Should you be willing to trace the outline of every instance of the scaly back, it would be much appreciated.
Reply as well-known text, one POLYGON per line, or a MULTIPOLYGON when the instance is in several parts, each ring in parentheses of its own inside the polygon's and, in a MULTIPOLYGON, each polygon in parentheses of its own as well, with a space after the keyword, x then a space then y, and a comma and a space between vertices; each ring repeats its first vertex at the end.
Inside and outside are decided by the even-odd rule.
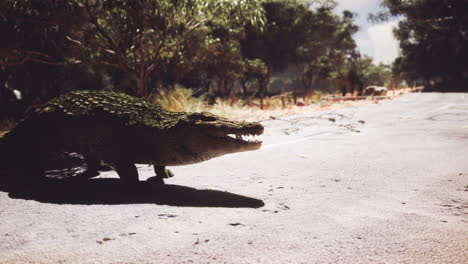
POLYGON ((171 112, 163 109, 155 105, 134 97, 125 94, 109 91, 74 91, 51 100, 42 106, 36 109, 35 113, 38 117, 58 114, 62 116, 77 117, 87 117, 101 115, 105 115, 116 118, 126 126, 143 126, 166 129, 175 125, 181 116, 186 115, 186 113, 171 112))

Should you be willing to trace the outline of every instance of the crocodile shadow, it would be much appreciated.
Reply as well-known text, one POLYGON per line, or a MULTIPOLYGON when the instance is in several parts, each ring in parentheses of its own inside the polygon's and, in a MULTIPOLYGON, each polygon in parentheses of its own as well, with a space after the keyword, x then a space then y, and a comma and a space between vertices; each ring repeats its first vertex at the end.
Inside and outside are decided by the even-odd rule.
POLYGON ((149 203, 154 204, 187 207, 215 207, 238 208, 261 208, 265 203, 261 200, 232 193, 215 190, 203 189, 202 190, 184 186, 168 184, 156 187, 147 182, 141 182, 137 185, 130 188, 122 185, 119 179, 111 178, 103 178, 77 181, 72 179, 55 179, 51 178, 34 184, 27 185, 4 179, 0 183, 0 191, 9 192, 9 197, 17 199, 33 200, 46 203, 65 204, 107 204, 111 205, 120 204, 145 204, 149 203))
POLYGON ((38 183, 21 183, 17 181, 15 175, 0 175, 0 191, 7 192, 11 198, 37 201, 46 203, 65 204, 107 204, 111 205, 122 204, 154 204, 187 207, 215 207, 238 208, 259 208, 264 206, 264 202, 258 199, 227 192, 206 189, 202 190, 184 186, 168 184, 156 187, 148 182, 141 182, 137 185, 131 187, 123 185, 118 178, 100 178, 84 180, 76 180, 73 176, 86 169, 82 157, 73 153, 66 153, 52 158, 48 164, 46 173, 47 179, 38 183))

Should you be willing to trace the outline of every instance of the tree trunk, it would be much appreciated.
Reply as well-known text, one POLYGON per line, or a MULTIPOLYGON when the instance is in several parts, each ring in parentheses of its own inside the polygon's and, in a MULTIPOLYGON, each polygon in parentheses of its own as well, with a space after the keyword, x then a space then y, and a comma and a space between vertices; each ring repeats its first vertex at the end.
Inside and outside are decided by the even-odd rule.
POLYGON ((270 78, 270 75, 268 74, 265 75, 259 78, 259 92, 261 96, 264 96, 268 90, 268 86, 270 78))
POLYGON ((307 76, 305 73, 302 77, 302 81, 305 91, 305 96, 307 97, 311 96, 313 91, 312 90, 312 83, 313 77, 311 76, 307 76))
POLYGON ((143 73, 143 76, 140 71, 140 74, 138 80, 137 92, 136 93, 137 97, 142 98, 147 96, 146 85, 145 86, 146 81, 143 73))
POLYGON ((242 79, 238 82, 240 82, 242 89, 242 93, 244 98, 246 98, 247 94, 247 81, 244 79, 242 79))

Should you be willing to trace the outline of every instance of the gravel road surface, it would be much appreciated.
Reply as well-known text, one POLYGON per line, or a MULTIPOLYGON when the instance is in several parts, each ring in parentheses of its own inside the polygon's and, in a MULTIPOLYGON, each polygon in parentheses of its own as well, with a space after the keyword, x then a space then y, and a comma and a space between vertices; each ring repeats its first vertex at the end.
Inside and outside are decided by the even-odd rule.
MULTIPOLYGON (((80 184, 54 180, 37 188, 23 189, 4 183, 0 185, 0 263, 425 263, 468 263, 468 94, 406 94, 394 100, 337 110, 271 119, 263 122, 265 126, 264 146, 261 150, 230 155, 194 165, 170 168, 176 175, 161 189, 150 189, 148 183, 133 192, 120 186, 115 172, 103 172, 99 178, 80 184)), ((153 169, 142 164, 139 168, 141 180, 153 176, 153 169)), ((55 177, 68 171, 49 171, 49 176, 55 177)))

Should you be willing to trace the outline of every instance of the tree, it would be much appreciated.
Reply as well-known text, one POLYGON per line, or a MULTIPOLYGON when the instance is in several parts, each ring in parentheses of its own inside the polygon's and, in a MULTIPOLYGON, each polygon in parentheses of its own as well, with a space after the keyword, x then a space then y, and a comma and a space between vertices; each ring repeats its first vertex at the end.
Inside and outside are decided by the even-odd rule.
POLYGON ((63 65, 63 60, 69 50, 68 41, 66 37, 72 31, 77 29, 81 26, 83 21, 80 7, 74 1, 22 1, 7 0, 0 2, 0 29, 2 33, 2 42, 0 45, 0 64, 4 67, 10 67, 24 64, 28 62, 32 62, 57 66, 63 65))
POLYGON ((22 91, 27 102, 46 93, 53 95, 58 95, 60 88, 61 77, 65 68, 72 67, 73 63, 66 61, 66 57, 71 51, 70 41, 65 37, 78 28, 84 23, 81 9, 74 1, 24 1, 6 0, 0 2, 0 30, 2 34, 2 40, 0 44, 0 89, 8 86, 22 91))
POLYGON ((234 87, 235 81, 241 79, 242 76, 245 70, 245 65, 246 61, 241 54, 240 41, 243 37, 244 33, 244 26, 234 27, 236 26, 225 24, 225 22, 215 19, 206 24, 210 30, 210 47, 200 68, 206 72, 205 77, 208 81, 213 94, 219 97, 225 97, 231 95, 234 87))
POLYGON ((374 85, 382 86, 389 85, 393 77, 392 71, 388 65, 381 64, 377 65, 373 64, 372 58, 366 55, 362 56, 357 53, 354 57, 349 57, 343 65, 331 74, 332 79, 334 80, 341 90, 342 95, 345 96, 348 91, 353 95, 356 90, 360 96, 361 95, 365 86, 374 85))
POLYGON ((342 67, 346 59, 355 57, 356 42, 352 39, 352 35, 357 32, 358 28, 354 23, 354 14, 348 11, 344 11, 342 18, 332 13, 334 6, 325 6, 317 9, 310 20, 306 24, 305 28, 307 28, 311 31, 307 34, 306 40, 300 47, 298 51, 300 60, 298 66, 301 71, 301 79, 306 92, 311 93, 313 83, 317 80, 329 78, 332 72, 342 67))
POLYGON ((258 59, 254 59, 252 60, 248 59, 244 59, 242 64, 243 68, 242 69, 242 73, 239 80, 242 87, 244 97, 248 94, 248 90, 250 86, 254 86, 255 85, 260 86, 265 79, 267 72, 267 66, 262 60, 258 59))
POLYGON ((0 42, 1 81, 17 86, 32 87, 36 90, 47 90, 47 97, 73 89, 115 89, 142 97, 161 87, 172 87, 178 82, 190 87, 204 87, 219 96, 229 95, 233 90, 235 82, 239 81, 245 95, 251 87, 259 87, 259 92, 266 92, 271 75, 287 71, 293 80, 301 80, 306 89, 310 90, 315 80, 327 78, 331 72, 345 64, 354 55, 355 43, 350 36, 358 29, 353 23, 353 13, 345 12, 342 17, 332 13, 335 3, 331 0, 312 1, 268 0, 263 1, 245 0, 191 0, 185 1, 157 0, 42 0, 6 0, 0 4, 1 27, 5 29, 5 41, 0 42))
MULTIPOLYGON (((359 29, 353 22, 355 15, 347 11, 341 16, 336 15, 332 12, 336 5, 335 1, 268 1, 263 4, 267 21, 262 31, 246 28, 246 39, 242 41, 243 54, 248 58, 263 60, 266 66, 266 72, 262 78, 266 80, 261 83, 268 83, 271 75, 286 72, 301 82, 306 91, 310 92, 315 81, 328 78, 331 72, 344 63, 345 57, 350 56, 354 52, 356 45, 351 36, 359 29)), ((266 84, 260 87, 262 93, 266 91, 266 84)))
POLYGON ((468 17, 465 12, 468 8, 468 2, 464 0, 423 0, 413 1, 391 0, 383 0, 382 4, 387 10, 371 17, 376 21, 383 21, 396 16, 403 17, 394 33, 400 43, 402 54, 396 62, 394 69, 398 71, 406 71, 395 73, 414 80, 421 76, 426 82, 434 81, 440 85, 448 86, 458 90, 467 87, 468 81, 468 39, 468 17))
POLYGON ((392 80, 392 70, 390 66, 389 65, 381 64, 376 65, 374 64, 370 64, 364 72, 364 77, 363 81, 365 86, 371 85, 384 86, 389 86, 392 80))
POLYGON ((260 31, 258 28, 247 26, 245 31, 246 37, 241 41, 242 55, 248 59, 258 59, 264 62, 267 70, 262 75, 258 75, 259 93, 266 93, 269 80, 272 74, 285 71, 298 60, 297 51, 300 43, 304 41, 304 34, 299 28, 299 24, 301 19, 301 15, 307 11, 307 7, 296 1, 267 1, 262 4, 265 13, 266 21, 264 26, 260 31))
POLYGON ((237 1, 221 0, 204 1, 200 0, 177 1, 163 0, 107 0, 37 1, 32 0, 22 1, 7 0, 2 6, 0 18, 7 22, 2 26, 6 27, 7 37, 12 42, 4 42, 1 51, 7 55, 0 58, 0 63, 5 67, 12 67, 31 62, 59 66, 70 64, 83 64, 98 68, 106 68, 117 78, 134 81, 129 92, 141 97, 147 96, 158 83, 172 84, 199 66, 211 48, 212 38, 206 23, 216 21, 230 29, 240 28, 248 23, 254 27, 260 26, 263 21, 263 11, 259 3, 253 0, 241 0, 237 1), (47 43, 39 48, 35 43, 47 43), (154 85, 149 88, 150 83, 154 85))
MULTIPOLYGON (((137 96, 143 97, 148 95, 148 79, 150 75, 161 76, 173 73, 180 73, 180 68, 176 67, 182 65, 185 70, 197 62, 183 58, 191 44, 186 42, 187 39, 193 39, 193 34, 201 34, 207 39, 206 22, 216 20, 226 24, 241 25, 248 23, 257 26, 262 22, 262 14, 256 1, 251 0, 231 1, 202 1, 198 0, 178 1, 135 0, 131 1, 102 1, 80 0, 86 10, 91 22, 84 30, 75 36, 77 41, 82 43, 84 57, 93 60, 98 57, 97 61, 105 65, 116 68, 128 75, 137 76, 137 88, 135 92, 137 96)), ((192 59, 197 58, 193 53, 192 59)))

